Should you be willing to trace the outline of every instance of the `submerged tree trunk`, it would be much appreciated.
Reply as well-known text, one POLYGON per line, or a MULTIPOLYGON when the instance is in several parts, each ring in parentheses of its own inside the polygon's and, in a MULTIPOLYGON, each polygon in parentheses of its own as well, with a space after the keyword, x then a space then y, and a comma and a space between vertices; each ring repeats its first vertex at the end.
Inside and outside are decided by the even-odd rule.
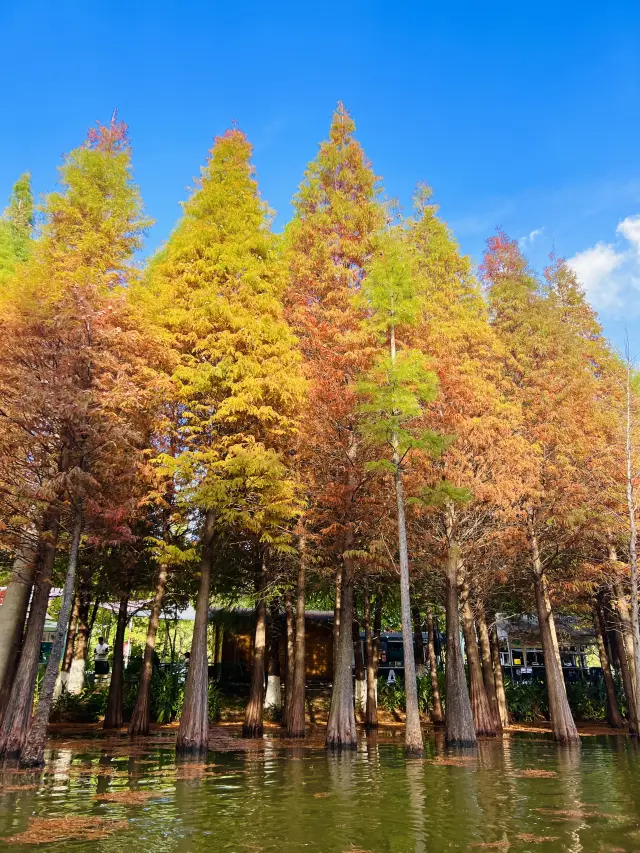
POLYGON ((433 723, 439 725, 444 724, 444 714, 440 692, 438 677, 437 657, 435 647, 435 631, 433 615, 431 608, 427 606, 426 612, 428 643, 428 653, 429 669, 432 691, 432 710, 431 714, 433 723))
POLYGON ((214 515, 212 511, 207 511, 202 538, 202 553, 200 565, 200 576, 190 660, 187 676, 183 708, 176 743, 177 754, 189 754, 206 753, 208 748, 208 687, 207 638, 210 584, 213 558, 214 522, 214 515))
POLYGON ((412 612, 414 639, 414 651, 416 667, 416 676, 421 677, 426 674, 426 660, 423 636, 422 633, 422 618, 418 606, 412 606, 412 612))
POLYGON ((554 739, 561 744, 579 744, 580 741, 568 702, 565 684, 559 656, 557 638, 554 619, 548 591, 546 578, 539 551, 538 542, 530 517, 529 522, 529 532, 532 551, 532 563, 535 595, 541 642, 544 654, 546 677, 548 693, 550 720, 554 739))
POLYGON ((490 644, 497 699, 500 718, 503 728, 509 726, 509 716, 508 707, 504 685, 503 673, 500 656, 499 639, 498 641, 497 627, 494 622, 490 631, 490 644))
POLYGON ((260 577, 257 583, 259 598, 256 608, 256 618, 253 651, 252 672, 249 699, 245 714, 242 732, 244 738, 262 738, 263 730, 264 684, 267 610, 264 596, 262 576, 265 570, 263 562, 260 568, 260 577))
POLYGON ((151 713, 150 692, 153 669, 153 664, 157 633, 161 611, 167 584, 168 572, 166 565, 162 564, 159 569, 154 598, 149 619, 145 648, 136 701, 128 729, 129 736, 144 735, 149 734, 151 713))
POLYGON ((290 593, 285 593, 284 599, 285 613, 286 646, 285 653, 285 703, 283 719, 283 725, 288 729, 290 725, 290 717, 292 709, 292 699, 293 683, 295 667, 295 625, 293 607, 290 593))
POLYGON ((36 577, 37 581, 31 605, 19 663, 0 729, 0 757, 12 760, 20 757, 25 744, 31 715, 43 629, 45 624, 50 592, 52 587, 52 573, 59 533, 60 513, 58 507, 50 507, 45 514, 36 560, 36 577))
MULTIPOLYGON (((20 547, 14 559, 8 584, 0 611, 0 686, 2 693, 8 697, 22 643, 27 612, 36 569, 36 550, 26 539, 20 547)), ((0 716, 2 713, 2 705, 0 705, 0 716)))
MULTIPOLYGON (((339 623, 339 633, 334 657, 335 665, 330 710, 325 741, 327 748, 339 750, 346 749, 355 749, 357 744, 352 675, 352 662, 353 654, 352 631, 354 592, 353 572, 350 558, 345 557, 341 575, 339 623)), ((346 550, 351 547, 352 541, 348 535, 346 550)))
POLYGON ((79 501, 76 509, 72 539, 67 570, 55 635, 41 688, 37 707, 29 729, 27 743, 22 752, 20 764, 24 766, 42 766, 44 762, 44 752, 47 730, 57 677, 64 650, 66 633, 73 602, 79 547, 82 529, 82 506, 79 501))
POLYGON ((126 593, 120 600, 117 621, 116 633, 114 643, 112 669, 103 728, 108 729, 120 728, 123 723, 123 685, 124 663, 124 645, 126 629, 128 621, 128 605, 129 597, 126 593))
POLYGON ((365 712, 366 706, 366 674, 363 650, 360 634, 360 625, 354 600, 354 610, 352 626, 352 636, 354 659, 354 704, 356 712, 365 712))
POLYGON ((604 619, 597 602, 594 602, 592 610, 594 630, 602 669, 606 692, 606 710, 607 720, 610 726, 614 728, 622 728, 624 725, 624 721, 620 712, 617 701, 614 682, 609 658, 607 652, 604 638, 606 629, 604 626, 604 619))
POLYGON ((462 626, 466 652, 469 677, 469 692, 476 735, 483 736, 496 736, 496 729, 484 684, 483 672, 476 638, 473 614, 469 599, 469 590, 465 581, 462 586, 461 595, 462 603, 461 612, 462 626))
POLYGON ((377 598, 375 610, 374 623, 372 627, 371 600, 369 594, 365 592, 364 599, 363 616, 365 636, 366 674, 366 689, 365 728, 369 731, 377 729, 378 725, 377 712, 377 677, 379 653, 379 642, 381 615, 380 610, 381 598, 377 598))
POLYGON ((489 633, 483 601, 476 599, 476 622, 484 685, 492 717, 493 725, 497 733, 502 729, 502 722, 496 688, 495 677, 492 661, 489 633))
POLYGON ((304 536, 299 537, 299 555, 296 600, 295 644, 294 671, 291 696, 291 712, 287 721, 287 736, 293 738, 303 738, 305 734, 305 690, 306 670, 305 647, 305 597, 306 575, 306 550, 304 536))

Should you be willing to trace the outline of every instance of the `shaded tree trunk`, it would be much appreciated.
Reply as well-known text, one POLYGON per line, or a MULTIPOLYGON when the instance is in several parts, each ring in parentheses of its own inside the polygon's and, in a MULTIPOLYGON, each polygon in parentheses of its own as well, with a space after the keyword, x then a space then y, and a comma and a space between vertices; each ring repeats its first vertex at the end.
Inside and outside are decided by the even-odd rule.
MULTIPOLYGON (((22 643, 29 602, 36 571, 36 549, 25 540, 18 550, 14 559, 8 584, 0 611, 0 683, 1 693, 8 699, 22 643)), ((6 704, 0 700, 0 716, 6 704)))
POLYGON ((292 696, 295 665, 295 627, 293 607, 290 593, 285 593, 284 597, 285 617, 285 636, 286 640, 285 657, 285 703, 283 719, 283 724, 286 728, 290 728, 290 718, 292 707, 291 700, 292 696))
POLYGON ((381 599, 379 595, 376 601, 374 622, 372 627, 371 600, 369 593, 365 592, 364 599, 363 616, 365 636, 366 672, 366 688, 367 686, 365 717, 365 728, 369 731, 378 729, 377 708, 377 686, 381 613, 381 599))
POLYGON ((153 664, 157 633, 163 601, 165 595, 168 577, 167 566, 163 564, 159 568, 154 598, 149 619, 145 648, 136 701, 128 729, 129 736, 149 734, 151 714, 150 692, 153 669, 153 664))
POLYGON ((75 639, 70 667, 66 682, 67 692, 73 695, 79 695, 84 688, 86 661, 90 634, 89 617, 90 604, 86 582, 81 582, 78 593, 79 599, 75 639))
POLYGON ((65 647, 62 666, 62 672, 69 673, 72 664, 74 647, 78 624, 78 616, 80 605, 80 597, 77 593, 74 598, 73 608, 71 614, 65 647))
POLYGON ((426 612, 428 643, 428 654, 429 668, 432 691, 432 719, 435 724, 440 725, 444 722, 444 714, 440 692, 438 677, 437 659, 435 647, 435 631, 433 615, 431 608, 427 606, 426 612))
POLYGON ((339 638, 340 632, 341 605, 342 577, 343 569, 341 565, 336 573, 335 582, 334 615, 332 638, 333 644, 333 678, 335 679, 338 668, 339 638))
POLYGON ((615 691, 615 687, 609 658, 607 652, 604 638, 606 629, 604 626, 604 619, 597 601, 594 601, 592 611, 593 616, 594 632, 596 639, 606 691, 606 708, 607 720, 610 726, 614 728, 622 728, 625 724, 619 709, 615 691))
POLYGON ((306 576, 306 544, 303 536, 299 538, 299 555, 296 599, 294 672, 291 696, 291 712, 287 721, 287 736, 293 738, 303 738, 305 734, 305 689, 306 671, 305 648, 305 598, 306 576))
POLYGON ((354 660, 354 705, 356 712, 364 712, 366 708, 366 675, 362 644, 360 636, 360 624, 358 619, 357 610, 354 596, 354 611, 352 625, 352 636, 354 660))
POLYGON ((128 621, 128 605, 129 597, 127 593, 120 600, 114 644, 112 669, 103 728, 108 729, 120 728, 123 723, 123 685, 124 663, 124 645, 126 629, 128 621))
POLYGON ((489 704, 494 728, 497 733, 502 729, 502 722, 496 688, 494 668, 493 667, 489 633, 483 601, 478 598, 476 602, 476 622, 484 685, 489 704))
POLYGON ((418 606, 412 606, 412 612, 414 639, 414 651, 416 666, 416 675, 419 677, 426 675, 426 660, 424 644, 422 632, 422 618, 418 606))
POLYGON ((529 517, 529 533, 532 552, 532 563, 536 603, 541 642, 544 654, 549 706, 550 720, 554 739, 561 744, 579 744, 580 741, 568 702, 563 674, 559 657, 558 645, 552 609, 547 587, 547 582, 540 556, 537 537, 533 528, 533 521, 529 517))
POLYGON ((215 678, 218 683, 222 682, 223 676, 223 659, 224 635, 225 629, 223 623, 218 626, 216 642, 217 641, 216 661, 215 668, 215 678))
POLYGON ((262 738, 263 729, 264 686, 265 664, 266 628, 267 609, 263 591, 263 574, 265 570, 263 562, 260 569, 260 577, 257 584, 260 597, 257 604, 252 667, 252 674, 250 686, 250 693, 242 730, 243 738, 262 738))
POLYGON ((618 612, 612 608, 615 621, 615 626, 613 632, 614 643, 622 682, 626 701, 629 730, 631 734, 638 734, 639 730, 635 715, 634 688, 632 675, 627 656, 627 652, 624 640, 624 630, 621 625, 618 612))
POLYGON ((36 585, 27 622, 27 627, 18 666, 0 729, 0 756, 10 760, 19 758, 25 745, 32 709, 42 637, 52 585, 52 573, 59 533, 60 513, 58 507, 49 507, 45 514, 36 560, 36 585))
POLYGON ((267 683, 264 704, 265 711, 271 709, 279 713, 282 708, 282 695, 280 661, 280 637, 281 633, 279 621, 279 614, 277 604, 273 604, 267 627, 267 683))
POLYGON ((509 726, 509 716, 508 707, 504 685, 503 673, 500 656, 500 651, 496 624, 494 623, 490 631, 490 644, 497 699, 501 722, 503 727, 509 726))
POLYGON ((496 729, 484 684, 483 673, 475 630, 473 614, 469 599, 469 590, 467 584, 463 583, 460 596, 462 604, 461 609, 462 626, 466 652, 469 677, 469 692, 476 735, 483 736, 496 736, 496 729))
POLYGON ((196 607, 193 638, 182 713, 176 743, 176 750, 179 755, 206 753, 208 748, 208 678, 207 655, 207 636, 210 586, 213 556, 214 524, 214 516, 212 511, 207 511, 202 537, 202 553, 200 565, 200 579, 196 607))
MULTIPOLYGON (((352 659, 353 655, 352 628, 354 593, 353 571, 350 558, 345 558, 341 573, 339 628, 337 643, 334 655, 335 665, 330 709, 325 742, 327 748, 339 750, 346 749, 355 749, 357 744, 352 675, 352 659)), ((345 551, 352 546, 351 536, 347 536, 345 551)))
POLYGON ((82 529, 82 506, 79 501, 76 509, 72 539, 67 570, 55 635, 41 688, 37 707, 29 728, 27 742, 21 756, 21 766, 44 766, 44 752, 49 719, 57 677, 64 650, 66 633, 74 598, 74 592, 79 548, 82 529))

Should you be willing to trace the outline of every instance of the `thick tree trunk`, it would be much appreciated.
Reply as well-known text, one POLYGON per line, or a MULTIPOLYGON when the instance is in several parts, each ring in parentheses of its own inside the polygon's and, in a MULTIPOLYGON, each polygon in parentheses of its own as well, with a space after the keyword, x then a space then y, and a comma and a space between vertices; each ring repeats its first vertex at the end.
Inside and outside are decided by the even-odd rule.
POLYGON ((292 601, 290 593, 285 593, 284 599, 285 613, 286 646, 285 653, 285 705, 283 719, 283 724, 285 728, 290 728, 290 717, 292 709, 292 696, 295 667, 295 620, 292 601))
POLYGON ((76 633, 71 662, 66 682, 66 689, 69 694, 78 695, 84 690, 86 662, 90 635, 89 618, 90 603, 86 586, 81 583, 79 591, 79 604, 77 616, 76 633))
POLYGON ((27 612, 36 569, 36 550, 26 539, 18 551, 14 559, 8 584, 0 611, 0 687, 8 698, 16 668, 15 666, 21 649, 27 612))
POLYGON ((500 651, 496 624, 493 623, 490 633, 490 644, 497 699, 500 718, 503 728, 509 726, 509 715, 504 683, 503 673, 500 656, 500 651))
POLYGON ((151 609, 148 625, 146 643, 136 701, 128 729, 129 736, 144 735, 149 734, 151 714, 150 692, 153 669, 153 661, 156 643, 156 639, 162 606, 166 590, 168 575, 167 567, 163 563, 160 567, 157 579, 154 599, 151 609))
MULTIPOLYGON (((354 593, 352 568, 350 558, 345 558, 341 574, 339 625, 339 632, 334 656, 335 664, 330 710, 325 741, 327 748, 339 750, 356 748, 357 743, 352 674, 353 645, 352 640, 352 628, 354 593)), ((351 547, 352 541, 348 536, 345 550, 351 547)))
POLYGON ((476 599, 476 622, 484 685, 488 700, 494 727, 497 733, 502 729, 502 722, 496 688, 495 677, 492 661, 489 633, 483 601, 476 599))
POLYGON ((378 728, 377 709, 377 680, 380 626, 379 606, 380 596, 376 604, 376 614, 374 618, 374 623, 372 627, 371 600, 369 594, 365 592, 364 599, 363 616, 365 636, 366 674, 366 689, 365 727, 369 732, 378 728), (376 632, 376 619, 378 623, 376 632))
MULTIPOLYGON (((631 734, 638 734, 639 728, 635 713, 635 697, 632 673, 629 664, 624 638, 624 630, 621 624, 617 610, 612 606, 612 612, 616 622, 613 632, 614 641, 620 673, 625 695, 629 728, 631 734)), ((616 605, 613 600, 611 605, 616 605)))
MULTIPOLYGON (((263 733, 264 684, 265 667, 266 625, 267 613, 266 602, 263 596, 262 579, 258 583, 260 597, 256 609, 256 619, 253 652, 252 673, 249 698, 242 730, 243 738, 261 738, 263 733)), ((264 564, 261 568, 261 577, 264 570, 264 564)))
POLYGON ((59 667, 64 653, 65 637, 73 603, 78 554, 82 529, 82 506, 79 502, 76 509, 72 539, 67 570, 55 635, 41 688, 37 707, 29 729, 27 742, 21 756, 21 765, 35 767, 44 765, 44 752, 49 719, 59 667))
POLYGON ((207 638, 210 586, 213 556, 214 524, 214 515, 212 511, 207 511, 202 538, 202 554, 200 566, 200 580, 196 604, 193 638, 182 713, 176 743, 176 750, 179 755, 206 753, 208 748, 208 687, 207 638))
POLYGON ((446 509, 446 520, 448 547, 446 570, 446 622, 447 644, 445 673, 446 683, 446 740, 448 744, 465 747, 475 747, 477 743, 470 699, 466 681, 460 639, 460 632, 458 590, 458 576, 460 556, 460 549, 453 536, 453 527, 455 511, 452 505, 446 509))
POLYGON ((280 659, 280 616, 277 604, 271 606, 271 611, 267 627, 267 682, 264 703, 264 709, 274 711, 279 714, 282 709, 282 693, 280 659))
POLYGON ((306 580, 306 551, 304 537, 300 536, 296 602, 295 641, 294 671, 291 698, 291 712, 287 721, 287 736, 293 738, 303 738, 305 734, 305 688, 306 672, 305 649, 305 602, 306 580))
MULTIPOLYGON (((620 581, 615 575, 611 583, 612 591, 612 596, 611 601, 613 608, 617 615, 626 654, 627 664, 629 669, 635 696, 636 684, 635 663, 632 633, 633 633, 631 617, 628 602, 620 581)), ((633 715, 637 723, 640 723, 635 711, 633 715)))
POLYGON ((435 632, 433 616, 431 609, 428 605, 426 611, 428 643, 428 654, 429 668, 432 691, 432 710, 431 715, 434 724, 441 725, 444 721, 444 714, 440 692, 438 677, 437 659, 435 647, 435 632))
POLYGON ((607 720, 610 726, 614 728, 622 728, 624 725, 624 721, 620 712, 617 701, 614 682, 609 658, 607 652, 604 637, 606 630, 604 626, 604 618, 597 602, 594 602, 592 610, 594 629, 605 685, 606 693, 606 706, 607 720))
POLYGON ((422 633, 422 619, 419 607, 414 605, 412 608, 412 613, 414 637, 414 651, 416 667, 416 673, 417 677, 423 677, 426 673, 426 660, 423 636, 422 633))
POLYGON ((354 705, 356 712, 365 712, 366 706, 366 672, 361 639, 360 634, 360 624, 358 619, 357 610, 354 596, 354 610, 352 626, 352 636, 354 659, 354 705))
POLYGON ((541 641, 544 655, 549 704, 550 720, 554 739, 561 744, 579 744, 580 741, 568 702, 565 684, 559 655, 556 631, 550 599, 548 594, 546 578, 540 557, 537 538, 533 530, 533 525, 530 520, 529 525, 530 542, 532 550, 532 563, 537 611, 541 641))
POLYGON ((467 584, 463 583, 460 596, 462 602, 461 613, 463 633, 465 644, 469 677, 469 691, 476 736, 496 736, 496 729, 484 684, 483 672, 478 648, 473 615, 469 599, 469 590, 467 584))
POLYGON ((128 605, 129 597, 127 593, 120 599, 113 653, 112 669, 105 715, 103 723, 103 729, 113 729, 120 728, 123 724, 123 686, 124 664, 124 645, 126 629, 128 621, 128 605))
POLYGON ((10 760, 19 758, 25 745, 31 714, 42 638, 52 584, 52 573, 59 533, 60 513, 58 507, 49 507, 45 514, 36 560, 36 585, 32 600, 19 663, 0 729, 0 756, 10 760))

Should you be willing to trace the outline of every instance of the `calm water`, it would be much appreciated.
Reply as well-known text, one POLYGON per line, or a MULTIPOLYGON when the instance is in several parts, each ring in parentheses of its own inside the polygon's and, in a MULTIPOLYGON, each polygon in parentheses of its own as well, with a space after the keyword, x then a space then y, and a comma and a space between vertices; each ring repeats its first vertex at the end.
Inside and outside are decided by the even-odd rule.
POLYGON ((626 738, 584 738, 581 752, 561 750, 540 736, 515 735, 499 743, 481 743, 476 758, 462 760, 433 738, 427 742, 427 759, 406 761, 399 743, 362 741, 356 754, 329 757, 321 748, 285 747, 276 739, 265 740, 261 748, 241 751, 211 751, 208 760, 212 766, 177 766, 170 745, 157 738, 129 755, 125 738, 106 748, 103 742, 69 741, 53 745, 44 775, 0 773, 0 839, 25 831, 32 817, 96 816, 128 822, 107 838, 30 844, 0 842, 2 849, 90 852, 165 853, 206 851, 306 853, 399 853, 477 849, 569 851, 640 851, 640 746, 626 738), (101 794, 152 791, 158 796, 143 802, 100 801, 101 794), (553 774, 541 778, 521 773, 534 770, 553 774), (5 790, 20 785, 24 790, 5 790))

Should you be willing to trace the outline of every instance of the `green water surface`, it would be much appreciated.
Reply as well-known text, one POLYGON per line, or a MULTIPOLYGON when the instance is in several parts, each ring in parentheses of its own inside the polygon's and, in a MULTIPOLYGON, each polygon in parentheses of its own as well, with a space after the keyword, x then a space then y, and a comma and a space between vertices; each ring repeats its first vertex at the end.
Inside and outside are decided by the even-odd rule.
POLYGON ((405 760, 401 745, 363 738, 354 754, 329 755, 321 748, 284 745, 275 737, 267 738, 255 749, 209 753, 209 767, 181 768, 169 743, 155 742, 128 757, 126 737, 114 748, 69 741, 48 751, 46 771, 41 775, 0 773, 0 848, 18 852, 35 850, 119 853, 199 853, 203 851, 228 851, 232 853, 340 853, 347 851, 390 853, 489 849, 519 851, 640 851, 640 746, 626 737, 584 737, 581 750, 561 750, 543 736, 514 735, 498 742, 481 742, 477 753, 457 767, 442 763, 461 756, 435 738, 428 739, 425 760, 405 760), (36 845, 1 840, 26 830, 30 818, 60 818, 68 815, 95 816, 128 821, 128 826, 101 840, 67 840, 36 845), (97 797, 104 792, 153 790, 157 797, 141 803, 101 802, 97 797), (547 771, 555 774, 544 778, 521 776, 523 770, 547 771), (6 791, 7 785, 24 787, 21 791, 6 791))

